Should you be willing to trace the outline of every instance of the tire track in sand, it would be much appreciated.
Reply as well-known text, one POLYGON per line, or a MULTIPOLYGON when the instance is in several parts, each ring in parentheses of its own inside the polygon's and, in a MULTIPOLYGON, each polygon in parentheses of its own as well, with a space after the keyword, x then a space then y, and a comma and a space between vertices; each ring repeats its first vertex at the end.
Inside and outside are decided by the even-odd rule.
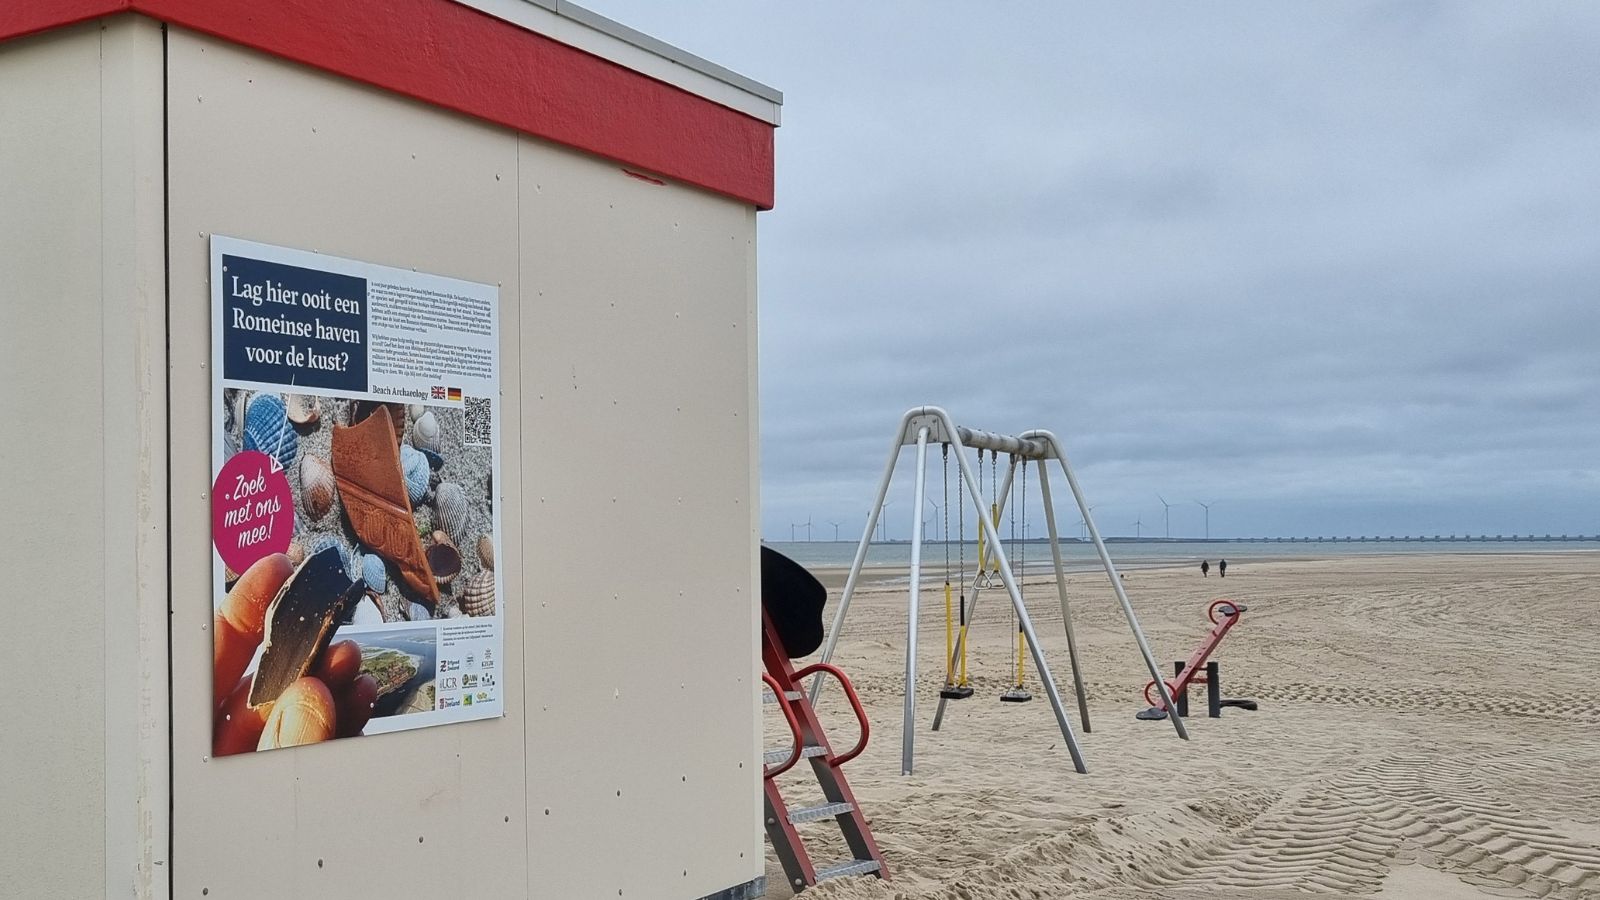
MULTIPOLYGON (((1250 824, 1180 858, 1151 856, 1141 868, 1146 885, 1173 888, 1202 886, 1359 894, 1377 891, 1390 866, 1416 860, 1473 884, 1554 900, 1593 900, 1600 897, 1600 848, 1546 826, 1500 797, 1481 773, 1494 771, 1497 761, 1492 758, 1456 762, 1418 755, 1393 757, 1323 783, 1296 797, 1285 797, 1250 824)), ((1523 755, 1505 762, 1525 768, 1533 762, 1523 755)), ((1545 759, 1547 765, 1561 766, 1561 760, 1545 759)))

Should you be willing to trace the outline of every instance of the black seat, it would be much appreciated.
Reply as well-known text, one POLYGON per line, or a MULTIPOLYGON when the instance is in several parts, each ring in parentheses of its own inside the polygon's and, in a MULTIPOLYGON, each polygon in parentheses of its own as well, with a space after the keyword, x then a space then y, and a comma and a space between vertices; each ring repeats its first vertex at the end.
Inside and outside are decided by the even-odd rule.
POLYGON ((761 546, 762 604, 778 634, 787 655, 792 659, 810 655, 820 647, 824 636, 822 617, 827 591, 820 581, 801 565, 766 546, 761 546))

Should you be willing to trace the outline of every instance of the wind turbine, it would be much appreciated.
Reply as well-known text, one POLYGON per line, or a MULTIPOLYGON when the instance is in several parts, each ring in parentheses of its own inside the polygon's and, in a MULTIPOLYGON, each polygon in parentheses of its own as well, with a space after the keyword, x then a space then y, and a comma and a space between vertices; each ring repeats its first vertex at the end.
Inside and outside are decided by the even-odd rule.
POLYGON ((1172 504, 1167 503, 1162 496, 1158 494, 1158 498, 1164 507, 1165 525, 1165 538, 1170 539, 1170 508, 1172 504))
POLYGON ((1134 524, 1136 528, 1136 540, 1142 539, 1142 515, 1134 524))
POLYGON ((832 525, 835 531, 834 543, 839 541, 839 528, 841 523, 829 520, 828 524, 832 525))
MULTIPOLYGON (((1087 516, 1080 520, 1080 540, 1085 541, 1087 540, 1087 516)), ((1091 513, 1097 507, 1089 506, 1086 510, 1091 513)))
POLYGON ((804 526, 807 530, 807 542, 812 542, 812 518, 808 513, 808 519, 804 526))
POLYGON ((1203 503, 1195 499, 1196 504, 1202 506, 1205 510, 1205 536, 1208 541, 1209 539, 1209 513, 1210 507, 1218 501, 1213 501, 1210 503, 1203 503))

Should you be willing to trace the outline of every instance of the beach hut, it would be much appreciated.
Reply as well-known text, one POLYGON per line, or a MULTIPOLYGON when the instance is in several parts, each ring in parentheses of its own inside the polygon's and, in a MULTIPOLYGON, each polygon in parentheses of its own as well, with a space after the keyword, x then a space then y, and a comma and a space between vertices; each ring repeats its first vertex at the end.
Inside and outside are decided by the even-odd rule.
POLYGON ((33 898, 527 897, 742 898, 763 892, 757 618, 756 213, 771 206, 779 93, 568 3, 549 0, 254 0, 12 0, 0 6, 0 437, 11 532, 0 551, 12 591, 0 646, 12 682, 0 702, 0 806, 8 817, 0 894, 33 898))

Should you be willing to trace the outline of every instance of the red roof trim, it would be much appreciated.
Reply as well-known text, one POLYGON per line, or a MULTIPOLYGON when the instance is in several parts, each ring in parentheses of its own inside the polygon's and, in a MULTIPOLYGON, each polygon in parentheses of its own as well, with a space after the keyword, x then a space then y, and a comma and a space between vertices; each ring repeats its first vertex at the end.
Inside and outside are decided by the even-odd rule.
POLYGON ((0 1, 0 42, 116 13, 131 10, 132 0, 12 0, 0 1))
POLYGON ((355 0, 0 0, 0 40, 129 10, 656 173, 769 209, 773 203, 773 125, 450 0, 387 0, 381 6, 355 0))

